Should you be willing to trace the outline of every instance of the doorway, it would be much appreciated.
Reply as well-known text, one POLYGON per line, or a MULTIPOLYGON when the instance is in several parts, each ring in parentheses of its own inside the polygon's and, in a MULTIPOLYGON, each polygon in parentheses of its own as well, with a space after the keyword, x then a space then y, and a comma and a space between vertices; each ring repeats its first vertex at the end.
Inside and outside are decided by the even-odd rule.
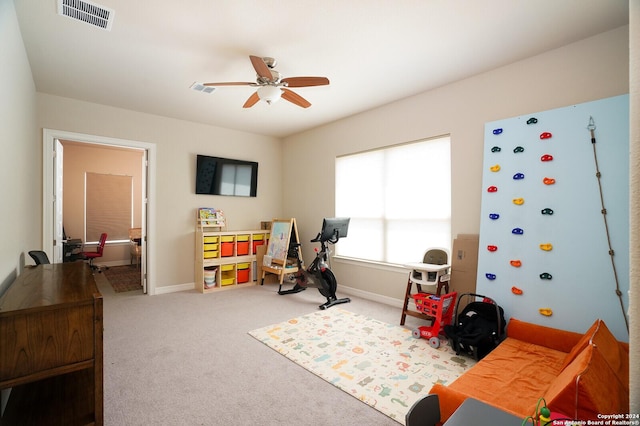
POLYGON ((61 181, 62 170, 63 144, 58 141, 70 141, 74 144, 115 149, 134 150, 142 153, 142 186, 140 204, 141 215, 142 244, 141 274, 144 293, 151 295, 155 294, 155 279, 154 257, 155 249, 152 238, 147 237, 154 234, 155 224, 155 212, 153 207, 155 198, 155 168, 156 148, 155 144, 54 130, 44 128, 43 135, 43 249, 55 263, 62 261, 62 245, 64 229, 62 225, 62 186, 61 181))

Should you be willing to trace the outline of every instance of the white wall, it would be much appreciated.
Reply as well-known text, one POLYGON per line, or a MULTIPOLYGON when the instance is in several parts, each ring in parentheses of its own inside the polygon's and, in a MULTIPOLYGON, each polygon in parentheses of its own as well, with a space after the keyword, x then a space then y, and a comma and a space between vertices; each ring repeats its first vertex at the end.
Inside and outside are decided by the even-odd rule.
POLYGON ((41 152, 35 125, 35 102, 36 94, 29 63, 26 55, 15 12, 13 0, 0 0, 0 92, 0 199, 0 233, 2 240, 0 247, 0 295, 6 285, 10 284, 21 271, 24 264, 34 264, 27 251, 41 248, 41 183, 42 167, 41 152))
MULTIPOLYGON (((484 123, 491 121, 628 93, 629 88, 628 51, 628 27, 622 27, 594 37, 448 85, 287 138, 284 142, 284 177, 287 188, 284 198, 284 211, 289 216, 296 217, 306 260, 311 258, 313 245, 306 242, 318 232, 323 216, 334 215, 334 158, 339 155, 450 133, 452 144, 452 237, 458 234, 479 232, 484 123)), ((334 268, 340 285, 394 299, 402 299, 406 286, 406 272, 398 269, 382 269, 365 265, 334 261, 334 268)))
POLYGON ((630 413, 640 413, 640 365, 637 354, 640 354, 640 216, 640 170, 638 166, 640 162, 640 114, 640 0, 630 0, 630 7, 630 97, 630 177, 630 295, 630 351, 632 360, 630 368, 630 413))
POLYGON ((37 127, 157 144, 156 209, 156 234, 147 236, 155 239, 157 251, 155 259, 156 270, 150 273, 156 289, 166 286, 194 283, 195 250, 194 246, 195 212, 198 207, 214 207, 223 209, 227 216, 229 230, 250 229, 259 229, 261 220, 269 220, 282 214, 281 142, 274 138, 120 109, 39 93, 37 97, 37 127), (209 155, 259 161, 258 197, 254 198, 195 195, 195 174, 196 154, 209 155))

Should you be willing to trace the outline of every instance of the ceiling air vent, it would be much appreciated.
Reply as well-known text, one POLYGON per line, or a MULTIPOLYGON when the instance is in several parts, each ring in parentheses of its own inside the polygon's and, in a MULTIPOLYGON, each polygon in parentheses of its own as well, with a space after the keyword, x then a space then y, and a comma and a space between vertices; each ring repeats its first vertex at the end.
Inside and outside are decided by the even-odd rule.
POLYGON ((96 27, 109 31, 111 30, 112 25, 115 12, 111 9, 91 2, 80 0, 57 0, 58 6, 58 14, 72 19, 81 21, 96 27))
POLYGON ((209 94, 213 92, 215 89, 215 87, 207 86, 205 86, 201 83, 195 82, 189 87, 193 90, 209 94))

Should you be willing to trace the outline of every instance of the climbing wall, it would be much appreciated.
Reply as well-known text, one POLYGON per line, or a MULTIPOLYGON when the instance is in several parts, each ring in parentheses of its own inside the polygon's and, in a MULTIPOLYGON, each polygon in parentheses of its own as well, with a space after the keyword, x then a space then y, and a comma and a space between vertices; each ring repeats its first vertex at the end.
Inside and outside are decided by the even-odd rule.
POLYGON ((629 268, 629 195, 629 97, 624 95, 592 102, 485 123, 483 180, 477 292, 494 298, 505 310, 506 316, 549 326, 583 332, 598 318, 602 318, 619 340, 629 341, 624 315, 628 310, 629 268), (596 175, 596 159, 600 180, 596 175), (616 292, 617 287, 622 298, 622 302, 616 292))

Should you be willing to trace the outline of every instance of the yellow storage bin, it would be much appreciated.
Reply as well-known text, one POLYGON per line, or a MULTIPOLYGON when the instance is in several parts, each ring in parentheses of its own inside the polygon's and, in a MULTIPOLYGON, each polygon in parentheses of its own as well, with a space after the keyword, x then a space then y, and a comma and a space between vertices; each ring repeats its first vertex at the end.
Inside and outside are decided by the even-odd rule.
POLYGON ((218 241, 218 237, 216 236, 205 236, 203 239, 203 240, 205 244, 210 243, 217 243, 218 241))
POLYGON ((205 259, 216 258, 218 257, 218 251, 204 251, 204 256, 203 256, 205 259))
POLYGON ((221 242, 234 242, 234 236, 220 236, 221 242))
POLYGON ((259 241, 260 239, 260 241, 264 239, 264 235, 262 234, 255 234, 257 235, 253 235, 253 240, 255 241, 259 241))
POLYGON ((228 264, 226 265, 222 265, 220 266, 220 270, 223 272, 229 271, 233 271, 234 269, 234 265, 232 264, 228 264))
POLYGON ((248 262, 246 263, 238 263, 237 266, 238 269, 248 269, 250 265, 250 263, 248 262))
POLYGON ((221 280, 221 285, 224 286, 230 285, 234 284, 234 278, 224 278, 222 279, 221 280))
POLYGON ((218 248, 218 244, 216 243, 205 243, 204 246, 204 250, 206 251, 213 250, 217 250, 218 248))
POLYGON ((237 241, 243 241, 241 242, 249 241, 249 235, 237 235, 237 241))

